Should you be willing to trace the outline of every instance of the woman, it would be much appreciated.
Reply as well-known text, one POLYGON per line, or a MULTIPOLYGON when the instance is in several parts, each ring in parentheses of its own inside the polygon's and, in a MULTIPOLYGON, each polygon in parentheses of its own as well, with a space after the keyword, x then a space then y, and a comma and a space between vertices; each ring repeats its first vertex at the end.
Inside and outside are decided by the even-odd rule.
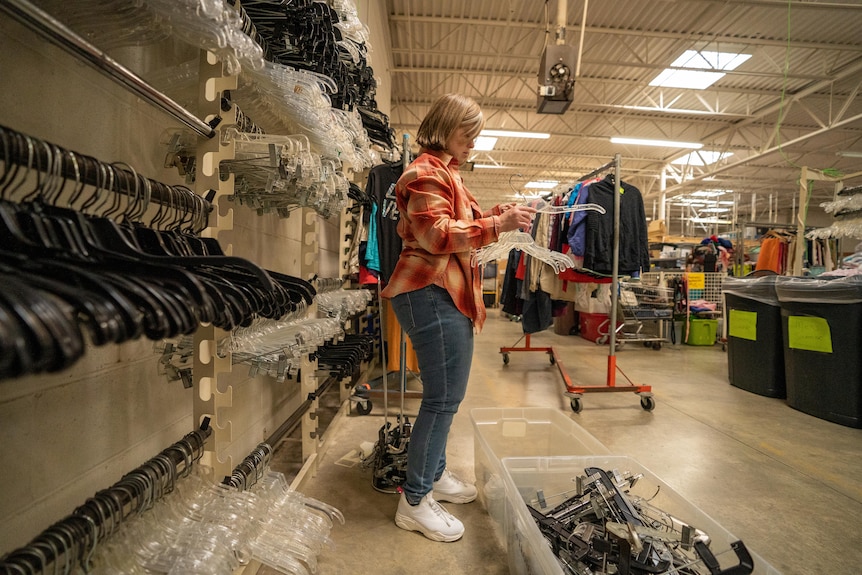
POLYGON ((396 524, 403 529, 417 531, 435 541, 457 541, 464 533, 464 525, 437 502, 466 503, 475 500, 477 488, 461 481, 446 469, 445 448, 452 419, 465 395, 472 359, 474 330, 480 331, 486 316, 482 295, 480 272, 470 265, 470 250, 495 242, 501 232, 528 228, 536 210, 525 205, 505 204, 483 213, 463 182, 457 168, 467 160, 484 122, 481 110, 475 101, 465 96, 450 94, 436 100, 420 125, 416 140, 420 147, 420 155, 410 164, 396 184, 397 205, 400 212, 398 232, 402 239, 402 252, 382 297, 390 298, 400 324, 410 338, 416 354, 423 386, 423 397, 418 415, 414 421, 408 451, 406 478, 395 519, 396 524))

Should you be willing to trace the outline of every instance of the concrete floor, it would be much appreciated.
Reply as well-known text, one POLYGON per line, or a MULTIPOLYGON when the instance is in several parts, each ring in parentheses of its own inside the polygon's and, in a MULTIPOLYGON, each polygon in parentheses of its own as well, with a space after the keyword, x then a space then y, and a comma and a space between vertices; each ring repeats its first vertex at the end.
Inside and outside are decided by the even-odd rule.
MULTIPOLYGON (((504 367, 498 348, 513 345, 522 335, 520 324, 505 319, 491 309, 485 329, 477 338, 471 382, 450 436, 448 455, 449 467, 463 478, 473 480, 473 433, 469 412, 474 407, 544 407, 558 410, 590 432, 615 454, 631 456, 745 543, 783 575, 862 574, 862 431, 823 421, 788 407, 783 400, 762 397, 727 384, 727 355, 719 345, 712 347, 674 346, 667 344, 658 352, 630 342, 617 352, 617 366, 638 385, 652 385, 657 407, 651 413, 641 409, 637 396, 630 393, 595 393, 584 396, 582 413, 572 413, 560 374, 543 353, 513 353, 509 365, 504 367)), ((340 508, 347 522, 332 529, 333 546, 319 557, 321 574, 387 574, 465 573, 487 575, 509 573, 506 550, 493 534, 491 521, 480 502, 446 507, 466 524, 465 537, 456 543, 436 543, 395 527, 393 520, 398 496, 374 491, 370 473, 351 456, 362 442, 374 443, 383 420, 382 402, 377 401, 370 415, 338 417, 330 432, 332 444, 320 462, 317 474, 301 483, 300 491, 340 508)), ((608 349, 575 336, 556 335, 552 329, 532 336, 533 346, 554 345, 573 381, 585 385, 605 385, 608 349)), ((420 401, 407 399, 405 413, 414 417, 420 401)), ((397 400, 390 409, 390 415, 399 412, 397 400)), ((625 385, 625 378, 618 374, 617 385, 625 385)))

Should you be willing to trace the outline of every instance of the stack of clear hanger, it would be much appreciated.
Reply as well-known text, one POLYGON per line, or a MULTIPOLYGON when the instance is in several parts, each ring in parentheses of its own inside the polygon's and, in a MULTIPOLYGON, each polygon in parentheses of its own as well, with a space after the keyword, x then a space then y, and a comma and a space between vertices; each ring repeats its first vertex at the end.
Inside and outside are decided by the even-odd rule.
POLYGON ((324 75, 302 70, 296 70, 280 64, 267 61, 261 69, 251 70, 245 69, 240 77, 240 85, 234 92, 236 101, 241 102, 243 109, 261 125, 280 127, 267 130, 283 133, 301 133, 306 135, 315 149, 324 157, 339 159, 345 163, 356 164, 353 139, 339 122, 333 110, 329 94, 337 93, 337 87, 332 79, 324 75))
POLYGON ((471 264, 475 267, 507 258, 512 249, 518 249, 552 266, 557 273, 576 266, 571 256, 551 250, 536 243, 532 236, 526 232, 512 231, 500 233, 498 241, 473 251, 471 255, 471 264))
MULTIPOLYGON (((506 258, 512 249, 518 249, 552 266, 556 273, 575 267, 575 263, 571 256, 551 250, 546 247, 539 245, 529 233, 518 231, 500 233, 498 241, 473 251, 471 255, 471 264, 475 267, 506 258)), ((531 205, 536 208, 538 214, 546 213, 551 214, 565 213, 579 211, 596 211, 603 214, 607 211, 599 204, 583 204, 568 206, 554 206, 542 200, 531 202, 531 205)))
POLYGON ((149 44, 173 36, 187 43, 212 52, 224 63, 229 74, 236 75, 245 67, 254 69, 263 67, 263 49, 243 29, 244 25, 240 11, 222 0, 139 0, 131 2, 117 2, 113 0, 87 0, 75 3, 75 10, 68 10, 68 3, 57 0, 37 0, 39 5, 97 47, 106 50, 124 46, 149 44))
POLYGON ((233 199, 237 202, 265 213, 274 211, 285 218, 296 207, 310 207, 326 218, 340 213, 348 202, 349 182, 343 173, 339 162, 313 153, 307 137, 303 135, 283 136, 240 132, 230 127, 225 134, 235 142, 235 159, 220 162, 220 170, 234 174, 235 180, 233 199))
POLYGON ((317 557, 332 542, 329 537, 334 519, 343 524, 344 518, 337 509, 291 490, 284 476, 265 467, 257 471, 255 484, 246 490, 234 485, 216 484, 211 469, 197 464, 187 477, 179 478, 172 491, 148 507, 148 511, 124 522, 117 532, 98 547, 88 562, 92 575, 181 574, 229 575, 254 559, 286 574, 311 575, 318 572, 317 557))
POLYGON ((350 111, 334 109, 332 111, 336 120, 342 127, 352 143, 353 156, 353 165, 355 170, 359 171, 370 168, 379 163, 379 155, 372 150, 372 143, 366 130, 363 125, 361 116, 358 110, 354 109, 350 111))
POLYGON ((301 320, 273 320, 261 319, 256 321, 249 326, 235 329, 230 335, 219 342, 217 352, 222 357, 232 353, 232 363, 242 363, 250 365, 250 377, 261 373, 273 377, 278 381, 283 381, 289 377, 295 377, 301 367, 302 359, 329 341, 342 341, 345 333, 341 322, 334 318, 316 318, 301 320))
POLYGON ((842 238, 862 238, 862 185, 849 188, 845 188, 839 192, 834 201, 820 204, 826 213, 832 213, 836 218, 831 225, 827 227, 814 229, 806 234, 806 238, 811 239, 842 238))
POLYGON ((365 310, 372 299, 372 295, 370 291, 366 289, 359 289, 349 290, 342 289, 334 291, 321 293, 320 291, 315 298, 319 311, 342 322, 347 319, 365 310))
POLYGON ((352 40, 358 44, 365 44, 370 51, 370 45, 368 44, 369 32, 368 28, 360 21, 356 5, 353 0, 330 0, 329 3, 331 8, 337 13, 339 21, 333 25, 341 31, 343 38, 352 40))

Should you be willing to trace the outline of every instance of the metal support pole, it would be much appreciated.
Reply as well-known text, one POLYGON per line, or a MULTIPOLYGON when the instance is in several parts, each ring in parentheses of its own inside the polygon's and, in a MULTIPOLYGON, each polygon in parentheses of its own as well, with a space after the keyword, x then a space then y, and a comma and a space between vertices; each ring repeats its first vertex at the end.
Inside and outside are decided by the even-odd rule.
POLYGON ((613 249, 611 295, 610 321, 609 334, 610 338, 609 343, 610 347, 608 360, 607 385, 612 388, 615 384, 616 367, 615 358, 617 313, 619 282, 619 257, 620 235, 620 214, 621 162, 621 156, 618 152, 614 157, 614 180, 613 199, 614 203, 613 224, 613 249))
POLYGON ((200 135, 209 138, 216 136, 213 127, 199 119, 177 103, 148 84, 138 76, 123 66, 50 15, 26 0, 0 0, 0 9, 20 23, 39 35, 44 39, 84 62, 141 98, 175 118, 200 135))

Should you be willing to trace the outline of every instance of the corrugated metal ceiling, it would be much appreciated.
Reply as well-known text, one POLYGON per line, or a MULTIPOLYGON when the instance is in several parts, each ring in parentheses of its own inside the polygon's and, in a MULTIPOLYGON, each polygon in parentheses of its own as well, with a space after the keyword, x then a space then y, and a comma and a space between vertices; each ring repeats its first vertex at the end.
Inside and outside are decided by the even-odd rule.
MULTIPOLYGON (((476 153, 475 162, 501 164, 506 169, 475 170, 464 178, 482 203, 501 202, 514 186, 535 178, 572 181, 621 153, 624 177, 651 198, 657 196, 664 164, 686 152, 681 149, 610 144, 611 135, 702 142, 704 149, 734 153, 722 163, 686 174, 688 182, 667 181, 670 196, 718 185, 746 197, 739 203, 750 206, 747 194, 758 193, 765 208, 767 194, 796 197, 800 165, 849 173, 862 170, 862 160, 835 155, 839 151, 862 151, 862 100, 857 96, 862 82, 862 1, 707 0, 607 0, 602 2, 568 1, 565 44, 577 46, 580 64, 572 106, 563 114, 536 114, 539 63, 545 43, 554 43, 557 30, 557 0, 387 0, 392 55, 392 126, 413 136, 430 103, 439 95, 455 91, 474 97, 485 110, 488 128, 551 132, 550 140, 500 138, 494 151, 476 153), (657 88, 648 83, 685 50, 736 51, 752 55, 748 61, 706 90, 657 88)), ((812 203, 831 196, 832 186, 816 187, 812 203)))

